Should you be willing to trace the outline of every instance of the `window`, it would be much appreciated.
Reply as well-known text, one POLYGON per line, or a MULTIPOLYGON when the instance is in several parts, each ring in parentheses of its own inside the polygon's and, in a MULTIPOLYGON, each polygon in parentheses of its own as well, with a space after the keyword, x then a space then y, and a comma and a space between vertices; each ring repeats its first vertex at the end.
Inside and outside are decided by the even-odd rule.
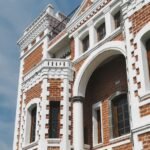
POLYGON ((87 49, 88 51, 89 45, 89 35, 88 35, 82 40, 83 51, 84 53, 87 49))
POLYGON ((115 29, 119 27, 120 27, 121 23, 121 12, 120 11, 118 12, 114 15, 114 19, 115 29))
POLYGON ((37 109, 35 106, 31 111, 31 126, 30 139, 30 143, 31 143, 35 141, 36 129, 36 113, 37 109))
POLYGON ((146 42, 146 46, 147 54, 147 58, 149 71, 149 77, 150 75, 150 40, 149 38, 146 42))
POLYGON ((50 111, 49 126, 49 138, 59 138, 60 123, 60 102, 50 102, 50 111))
POLYGON ((101 143, 101 120, 100 113, 100 109, 97 109, 96 112, 97 116, 96 120, 97 118, 97 124, 98 138, 98 143, 101 143))
POLYGON ((101 114, 100 103, 96 104, 95 104, 93 108, 93 141, 94 145, 101 143, 102 143, 102 132, 101 128, 102 130, 101 123, 101 114))
POLYGON ((97 29, 97 31, 98 41, 102 40, 105 36, 106 34, 105 23, 101 24, 97 29))
POLYGON ((127 95, 125 94, 121 94, 123 95, 118 96, 114 99, 112 101, 112 113, 113 129, 113 137, 118 137, 126 134, 130 132, 129 114, 128 106, 127 95))

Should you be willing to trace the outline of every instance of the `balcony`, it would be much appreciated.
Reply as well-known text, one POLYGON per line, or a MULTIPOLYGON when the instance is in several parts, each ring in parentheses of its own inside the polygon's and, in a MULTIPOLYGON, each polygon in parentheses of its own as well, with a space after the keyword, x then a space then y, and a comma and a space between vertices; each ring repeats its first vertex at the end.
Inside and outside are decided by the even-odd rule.
POLYGON ((70 60, 64 59, 56 59, 50 58, 52 59, 46 59, 42 61, 33 68, 26 74, 25 75, 23 79, 23 84, 25 84, 36 76, 42 76, 47 75, 48 77, 55 76, 53 77, 60 76, 66 76, 71 77, 72 73, 72 64, 70 60))

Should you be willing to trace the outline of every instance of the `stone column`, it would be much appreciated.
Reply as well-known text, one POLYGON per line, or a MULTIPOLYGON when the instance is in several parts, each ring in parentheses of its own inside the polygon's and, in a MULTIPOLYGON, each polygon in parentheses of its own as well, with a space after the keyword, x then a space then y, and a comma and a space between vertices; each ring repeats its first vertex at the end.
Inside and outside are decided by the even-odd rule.
POLYGON ((84 138, 83 123, 83 102, 84 98, 80 96, 76 96, 72 98, 73 104, 73 142, 74 150, 83 150, 84 148, 84 138))
POLYGON ((81 53, 81 46, 79 37, 77 33, 74 35, 75 47, 75 59, 79 57, 81 53))
POLYGON ((93 21, 91 21, 88 23, 89 31, 89 36, 90 48, 91 48, 95 45, 96 41, 96 36, 97 38, 96 34, 97 35, 94 25, 93 21))
POLYGON ((110 12, 110 8, 108 6, 104 11, 105 17, 105 21, 106 31, 106 35, 107 37, 110 36, 113 30, 113 25, 114 27, 113 23, 114 25, 113 21, 112 16, 110 12))

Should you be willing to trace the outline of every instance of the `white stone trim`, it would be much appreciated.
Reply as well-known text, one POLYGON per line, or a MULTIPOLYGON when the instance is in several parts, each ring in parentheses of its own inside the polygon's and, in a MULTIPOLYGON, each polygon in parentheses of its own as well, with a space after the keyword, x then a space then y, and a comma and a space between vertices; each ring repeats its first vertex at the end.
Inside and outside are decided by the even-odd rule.
POLYGON ((35 105, 36 105, 37 109, 36 116, 36 132, 35 141, 39 140, 38 139, 38 135, 37 135, 39 128, 38 122, 39 120, 40 104, 40 99, 38 98, 34 98, 36 99, 32 99, 25 107, 24 113, 25 117, 24 115, 25 119, 24 132, 24 138, 23 147, 26 147, 24 146, 29 145, 33 143, 30 143, 30 132, 31 126, 30 128, 31 124, 30 116, 29 112, 30 114, 29 110, 30 111, 29 109, 35 105))
POLYGON ((70 136, 69 127, 70 123, 69 122, 69 118, 70 114, 69 109, 70 104, 68 103, 70 103, 69 100, 69 80, 66 78, 64 78, 62 83, 61 86, 63 89, 62 94, 61 92, 61 96, 63 96, 63 101, 62 99, 61 104, 63 107, 63 111, 62 109, 61 113, 63 116, 62 120, 61 121, 61 125, 62 123, 63 127, 60 131, 60 132, 62 135, 63 136, 61 140, 61 150, 70 150, 69 134, 70 136))
MULTIPOLYGON (((20 65, 19 75, 18 88, 17 102, 16 111, 15 125, 14 130, 14 137, 13 146, 13 150, 16 150, 17 149, 16 145, 18 141, 17 136, 18 135, 20 134, 18 133, 19 125, 21 128, 21 125, 19 123, 20 120, 21 122, 21 116, 20 115, 22 112, 22 110, 20 110, 21 105, 20 104, 21 101, 23 101, 21 98, 22 93, 23 95, 21 88, 22 79, 23 65, 23 60, 21 60, 20 65)), ((19 146, 19 143, 18 144, 19 146)))
MULTIPOLYGON (((98 49, 98 48, 102 46, 106 43, 112 40, 113 40, 113 38, 120 34, 121 34, 122 31, 121 28, 118 28, 112 32, 111 35, 107 36, 106 36, 101 40, 95 43, 95 44, 91 49, 91 47, 85 52, 81 54, 78 54, 78 57, 75 57, 73 61, 74 65, 75 64, 86 58, 92 53, 94 53, 92 52, 98 49)), ((80 45, 79 44, 78 49, 80 49, 80 45)), ((96 36, 95 38, 97 38, 96 36)))
POLYGON ((49 104, 49 102, 47 98, 49 94, 48 90, 47 92, 48 88, 49 86, 50 88, 50 84, 48 82, 47 76, 45 76, 42 81, 42 88, 41 86, 42 90, 41 97, 42 98, 41 103, 41 108, 40 115, 41 119, 39 120, 40 122, 40 127, 39 134, 40 138, 39 143, 39 150, 45 149, 43 150, 47 149, 47 143, 45 139, 45 135, 48 134, 48 129, 46 129, 46 124, 50 123, 49 122, 49 119, 46 119, 46 115, 49 115, 49 110, 46 109, 46 108, 49 104))
POLYGON ((148 126, 148 128, 140 130, 133 134, 134 146, 134 150, 143 150, 143 145, 142 141, 139 141, 138 136, 147 132, 150 132, 150 128, 148 126))
POLYGON ((32 87, 36 84, 43 80, 44 76, 47 76, 47 78, 58 78, 62 79, 66 77, 70 80, 72 80, 73 79, 72 64, 70 61, 71 60, 59 59, 46 59, 42 61, 37 65, 37 66, 32 69, 26 74, 24 76, 24 81, 22 85, 24 91, 26 91, 32 87))
POLYGON ((92 127, 93 130, 93 146, 94 148, 103 143, 103 122, 102 124, 103 120, 102 111, 103 107, 102 109, 102 105, 101 101, 95 104, 93 104, 92 109, 92 120, 93 126, 92 124, 93 128, 92 127), (100 109, 100 116, 101 122, 100 120, 101 126, 101 138, 102 142, 100 143, 98 143, 98 134, 97 130, 98 126, 97 128, 97 122, 96 117, 97 119, 97 114, 94 112, 98 109, 100 109))
POLYGON ((105 149, 109 150, 113 150, 114 147, 117 147, 122 145, 131 143, 132 142, 128 139, 114 144, 112 144, 108 146, 100 148, 94 148, 94 150, 107 150, 105 149))
POLYGON ((95 18, 98 16, 99 16, 99 14, 103 12, 103 11, 106 7, 111 6, 111 7, 120 1, 114 0, 113 0, 106 5, 107 1, 108 0, 104 0, 102 1, 98 1, 91 5, 91 7, 87 10, 89 11, 86 11, 79 16, 74 21, 70 21, 68 24, 67 29, 70 34, 73 34, 71 33, 75 31, 73 30, 77 31, 75 30, 79 31, 77 30, 81 28, 84 26, 80 25, 82 26, 78 28, 78 25, 82 24, 81 23, 82 22, 86 22, 85 25, 89 22, 87 21, 95 18), (98 10, 98 8, 102 7, 100 6, 104 7, 100 10, 98 10), (96 15, 94 15, 92 14, 96 13, 96 15), (94 16, 91 17, 89 16, 92 15, 94 16), (107 6, 104 6, 105 5, 107 6))
POLYGON ((109 57, 113 55, 120 54, 124 54, 122 55, 126 56, 126 51, 124 46, 124 42, 114 41, 106 43, 104 45, 100 47, 96 50, 87 58, 82 66, 79 71, 75 80, 74 86, 73 89, 73 95, 76 96, 80 96, 84 97, 85 95, 85 90, 88 80, 92 73, 96 68, 103 60, 109 57), (97 60, 100 55, 102 58, 98 60, 97 60), (91 64, 93 64, 93 65, 90 69, 91 64), (106 55, 107 53, 107 57, 106 56, 106 55))
POLYGON ((150 90, 150 85, 149 72, 148 67, 147 56, 145 47, 142 42, 142 38, 146 33, 150 32, 150 22, 148 22, 137 34, 135 38, 134 42, 137 43, 137 50, 138 48, 137 54, 139 57, 138 65, 140 68, 140 76, 142 87, 139 94, 140 94, 141 98, 142 97, 150 90))

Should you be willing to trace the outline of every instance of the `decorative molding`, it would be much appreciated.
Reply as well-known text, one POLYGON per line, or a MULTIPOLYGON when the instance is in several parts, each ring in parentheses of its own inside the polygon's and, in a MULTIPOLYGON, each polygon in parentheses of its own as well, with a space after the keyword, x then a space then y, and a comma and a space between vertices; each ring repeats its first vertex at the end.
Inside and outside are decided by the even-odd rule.
POLYGON ((119 2, 120 1, 114 0, 110 0, 112 1, 106 0, 102 0, 100 1, 101 0, 97 1, 92 5, 91 6, 88 10, 89 11, 86 11, 75 19, 70 21, 68 24, 67 29, 70 34, 71 34, 84 24, 84 23, 89 21, 93 16, 96 17, 97 13, 99 13, 100 11, 100 13, 105 9, 105 5, 106 5, 106 7, 115 5, 115 4, 119 2), (107 4, 108 2, 108 5, 105 4, 107 4))
MULTIPOLYGON (((53 6, 49 5, 47 7, 41 14, 38 18, 34 20, 32 24, 26 29, 22 37, 18 40, 18 44, 22 50, 28 46, 38 35, 47 29, 50 31, 52 31, 55 26, 59 24, 62 20, 60 19, 60 15, 62 15, 58 13, 54 14, 53 10, 51 12, 50 9, 54 9, 51 7, 53 6)), ((60 31, 65 28, 65 23, 63 23, 58 27, 58 31, 59 29, 60 31)))
POLYGON ((40 81, 45 77, 43 76, 47 76, 47 78, 62 78, 66 77, 70 80, 72 80, 73 76, 72 63, 71 64, 70 60, 62 59, 45 59, 24 76, 24 79, 22 85, 24 91, 25 91, 30 88, 34 85, 40 81))
POLYGON ((89 55, 100 47, 113 39, 113 38, 122 33, 122 29, 120 28, 119 28, 117 29, 110 35, 106 37, 102 40, 95 44, 94 47, 91 48, 82 54, 77 58, 73 60, 73 64, 77 64, 79 62, 83 60, 89 56, 91 56, 89 55))

